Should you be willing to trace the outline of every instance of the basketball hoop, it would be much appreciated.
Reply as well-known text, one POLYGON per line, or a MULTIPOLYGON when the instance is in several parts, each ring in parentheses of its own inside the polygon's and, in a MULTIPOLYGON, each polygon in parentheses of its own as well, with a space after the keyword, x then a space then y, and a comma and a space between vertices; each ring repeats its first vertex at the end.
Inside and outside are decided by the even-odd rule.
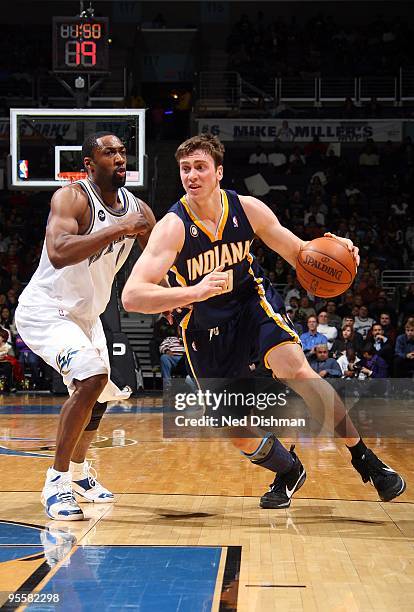
POLYGON ((59 180, 64 180, 68 181, 72 183, 79 180, 84 179, 88 176, 86 172, 72 171, 69 171, 65 172, 59 172, 58 175, 59 180))

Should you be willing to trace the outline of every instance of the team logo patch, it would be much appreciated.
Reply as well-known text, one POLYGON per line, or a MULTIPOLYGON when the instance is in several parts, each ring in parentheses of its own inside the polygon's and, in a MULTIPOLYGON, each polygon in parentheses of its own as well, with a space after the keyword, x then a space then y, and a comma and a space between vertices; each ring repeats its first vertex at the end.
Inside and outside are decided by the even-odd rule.
POLYGON ((197 237, 198 235, 198 230, 196 226, 195 225, 191 225, 190 228, 190 233, 193 237, 197 237))
POLYGON ((100 221, 104 221, 106 218, 105 212, 103 210, 99 210, 98 215, 98 217, 100 221))
POLYGON ((70 349, 64 349, 58 353, 57 358, 56 356, 56 361, 59 371, 62 375, 67 375, 70 370, 70 365, 73 358, 75 354, 80 351, 69 348, 70 349))
POLYGON ((238 228, 238 220, 236 216, 233 216, 233 223, 234 227, 238 228))

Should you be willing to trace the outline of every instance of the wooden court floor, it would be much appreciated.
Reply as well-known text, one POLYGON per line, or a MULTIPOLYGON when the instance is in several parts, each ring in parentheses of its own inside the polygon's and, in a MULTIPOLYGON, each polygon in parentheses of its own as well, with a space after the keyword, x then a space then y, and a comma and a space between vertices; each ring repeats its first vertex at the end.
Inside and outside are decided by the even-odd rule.
MULTIPOLYGON (((219 551, 214 588, 200 608, 171 605, 168 609, 254 612, 281 611, 410 611, 414 609, 414 508, 413 439, 377 438, 366 441, 384 460, 402 473, 407 481, 407 491, 395 502, 382 504, 371 486, 363 484, 351 466, 349 451, 333 439, 309 439, 297 442, 296 449, 307 470, 308 479, 288 510, 261 510, 257 500, 271 481, 270 473, 252 465, 241 457, 228 440, 165 440, 162 435, 162 416, 157 412, 161 400, 147 397, 130 400, 117 412, 107 414, 102 423, 99 439, 89 454, 103 484, 116 494, 116 504, 83 505, 86 521, 69 523, 49 521, 38 499, 52 452, 57 415, 49 412, 63 401, 60 397, 0 396, 0 526, 31 525, 63 529, 72 543, 60 558, 58 554, 53 564, 45 564, 45 554, 34 554, 24 562, 0 556, 0 609, 24 609, 8 606, 4 595, 31 583, 34 592, 42 592, 50 581, 67 569, 74 550, 103 550, 107 547, 165 547, 219 551), (125 440, 113 439, 113 430, 125 430, 125 440), (39 566, 47 569, 39 575, 39 566)), ((57 605, 56 609, 89 609, 80 599, 77 604, 57 605)), ((137 604, 128 608, 140 610, 165 609, 137 604)), ((0 552, 13 543, 0 538, 0 552)), ((60 589, 73 588, 61 580, 60 589)), ((107 609, 124 609, 121 603, 107 609)), ((134 569, 126 566, 124 574, 134 569)), ((53 608, 29 607, 34 610, 53 608)))

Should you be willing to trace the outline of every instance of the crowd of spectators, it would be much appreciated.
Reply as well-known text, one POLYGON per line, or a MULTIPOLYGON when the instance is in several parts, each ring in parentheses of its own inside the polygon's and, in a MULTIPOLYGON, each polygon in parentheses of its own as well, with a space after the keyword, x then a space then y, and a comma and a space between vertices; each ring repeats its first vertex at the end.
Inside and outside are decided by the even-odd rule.
POLYGON ((30 195, 26 192, 1 191, 0 196, 1 200, 0 213, 0 376, 0 390, 8 389, 23 388, 30 383, 32 388, 40 387, 44 372, 43 366, 40 360, 24 343, 17 332, 14 321, 14 315, 19 295, 37 267, 41 252, 44 234, 44 227, 49 207, 48 196, 43 193, 30 195))
POLYGON ((412 65, 414 56, 412 45, 412 30, 408 21, 401 17, 388 18, 378 15, 370 22, 366 23, 362 21, 349 26, 329 15, 321 12, 300 24, 294 15, 289 19, 271 16, 259 11, 254 19, 245 14, 235 23, 227 40, 227 49, 229 56, 228 68, 238 72, 249 81, 262 87, 271 78, 280 77, 388 75, 395 75, 401 66, 412 65))
POLYGON ((313 142, 301 146, 278 141, 266 148, 258 146, 248 156, 244 171, 267 174, 268 182, 277 182, 279 188, 263 198, 275 212, 282 223, 302 238, 310 240, 322 236, 327 230, 352 240, 360 249, 361 261, 353 288, 337 299, 325 301, 306 294, 295 277, 293 269, 259 241, 254 244, 255 254, 274 286, 283 292, 286 308, 301 335, 304 350, 314 368, 324 376, 341 377, 357 372, 360 377, 405 377, 414 375, 414 282, 399 286, 389 293, 381 285, 383 269, 407 270, 407 279, 414 262, 413 170, 414 164, 412 141, 408 137, 399 145, 389 142, 380 147, 371 140, 345 155, 338 154, 316 138, 313 142), (357 363, 355 370, 347 367, 348 358, 357 363), (274 166, 275 152, 279 163, 274 166))

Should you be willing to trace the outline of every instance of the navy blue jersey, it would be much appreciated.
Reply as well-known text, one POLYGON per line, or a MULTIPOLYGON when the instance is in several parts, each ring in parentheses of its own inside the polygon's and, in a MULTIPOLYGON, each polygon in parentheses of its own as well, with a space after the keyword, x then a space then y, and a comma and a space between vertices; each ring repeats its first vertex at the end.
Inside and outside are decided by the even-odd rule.
MULTIPOLYGON (((262 306, 265 310, 272 307, 266 301, 265 292, 268 281, 263 278, 263 274, 254 257, 250 252, 250 247, 254 237, 254 233, 237 194, 233 191, 221 190, 222 213, 215 236, 210 232, 195 215, 189 206, 185 195, 168 210, 174 213, 183 221, 185 229, 185 239, 183 247, 168 275, 171 286, 192 286, 200 282, 203 277, 220 265, 224 265, 224 270, 229 273, 228 286, 225 293, 194 304, 193 311, 186 316, 185 327, 189 329, 212 329, 233 319, 239 314, 246 301, 254 295, 258 295, 263 302, 262 306)), ((284 306, 281 297, 279 307, 284 306)))

